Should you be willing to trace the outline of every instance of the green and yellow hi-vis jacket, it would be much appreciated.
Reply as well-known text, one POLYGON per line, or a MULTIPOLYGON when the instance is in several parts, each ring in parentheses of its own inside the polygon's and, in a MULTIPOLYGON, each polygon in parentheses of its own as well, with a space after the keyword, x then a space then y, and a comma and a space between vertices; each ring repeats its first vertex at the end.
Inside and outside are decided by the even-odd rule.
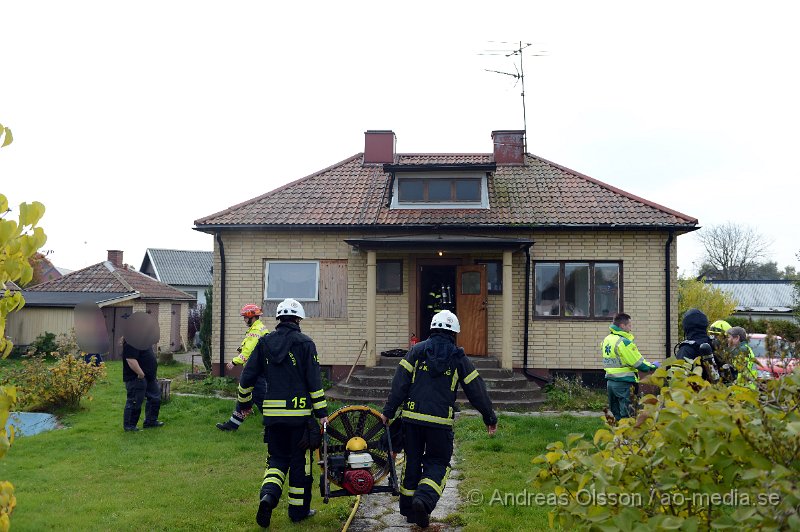
POLYGON ((606 379, 627 382, 638 382, 638 371, 652 371, 657 368, 644 359, 634 342, 634 336, 612 324, 609 328, 611 333, 603 340, 601 348, 606 379))

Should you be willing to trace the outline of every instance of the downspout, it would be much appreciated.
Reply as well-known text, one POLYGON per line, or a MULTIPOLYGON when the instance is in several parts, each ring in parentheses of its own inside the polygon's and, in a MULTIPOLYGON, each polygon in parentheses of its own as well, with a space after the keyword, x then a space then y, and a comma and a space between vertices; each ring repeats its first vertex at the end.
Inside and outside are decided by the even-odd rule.
POLYGON ((671 355, 671 347, 670 345, 671 339, 671 260, 670 247, 674 237, 674 229, 670 229, 668 238, 665 245, 665 265, 664 269, 665 273, 665 301, 666 313, 665 327, 666 333, 665 354, 665 358, 669 358, 671 355))
POLYGON ((530 317, 529 313, 530 309, 530 288, 531 266, 530 245, 525 247, 526 264, 525 267, 525 285, 524 298, 525 302, 524 315, 524 329, 523 352, 523 365, 522 369, 524 375, 543 384, 547 384, 552 383, 550 379, 533 374, 528 371, 528 352, 530 317))
POLYGON ((225 377, 225 372, 224 350, 225 342, 225 306, 226 284, 226 267, 225 260, 224 247, 219 231, 214 235, 220 250, 220 295, 219 299, 220 317, 220 340, 219 344, 220 362, 220 376, 225 377))

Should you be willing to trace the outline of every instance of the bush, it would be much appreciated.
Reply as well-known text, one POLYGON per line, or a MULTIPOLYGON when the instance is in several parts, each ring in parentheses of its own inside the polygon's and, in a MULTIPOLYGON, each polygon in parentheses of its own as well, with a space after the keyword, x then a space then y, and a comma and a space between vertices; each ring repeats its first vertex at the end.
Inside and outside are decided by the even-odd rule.
POLYGON ((794 322, 785 320, 768 320, 764 319, 754 320, 742 317, 732 317, 725 319, 733 326, 738 326, 743 327, 750 335, 751 333, 774 334, 780 336, 785 339, 793 342, 800 341, 800 325, 794 322))
POLYGON ((28 354, 33 355, 39 354, 45 356, 49 356, 53 353, 57 352, 58 346, 56 343, 56 337, 55 333, 45 332, 37 337, 30 345, 28 349, 28 354))
POLYGON ((56 352, 61 356, 74 355, 78 355, 80 351, 78 346, 74 328, 68 333, 62 333, 57 336, 54 341, 56 348, 56 352))
POLYGON ((207 372, 211 372, 212 367, 211 356, 212 322, 212 289, 208 288, 205 292, 206 303, 202 311, 200 329, 200 337, 201 345, 200 350, 202 355, 202 359, 207 372))
POLYGON ((82 358, 74 355, 58 356, 55 363, 47 363, 45 355, 40 354, 31 356, 22 362, 20 367, 11 369, 2 378, 2 384, 11 383, 16 384, 19 406, 24 410, 53 412, 60 408, 77 408, 83 396, 92 399, 88 394, 95 383, 106 375, 105 364, 99 366, 85 363, 82 358))
POLYGON ((550 384, 547 385, 545 389, 547 397, 544 407, 548 409, 559 410, 600 410, 606 406, 607 400, 606 394, 589 388, 583 385, 580 377, 576 376, 572 378, 565 376, 561 376, 557 375, 550 384))
POLYGON ((712 528, 763 529, 799 529, 800 522, 800 369, 782 378, 759 384, 759 391, 737 386, 711 385, 680 361, 669 360, 650 377, 660 387, 660 394, 644 396, 639 417, 609 424, 595 432, 592 442, 585 440, 582 434, 570 434, 565 441, 548 444, 548 452, 534 458, 534 490, 552 493, 555 505, 549 517, 565 529, 665 529, 708 530, 712 528))
POLYGON ((722 319, 732 314, 737 303, 727 292, 705 283, 701 280, 687 279, 678 279, 678 301, 679 321, 678 326, 679 338, 683 338, 684 334, 682 328, 682 317, 689 308, 696 308, 702 311, 708 317, 709 323, 722 319))
MULTIPOLYGON (((14 439, 13 430, 9 435, 6 430, 6 424, 11 410, 15 407, 16 401, 16 395, 14 387, 4 387, 0 386, 0 458, 4 457, 14 439)), ((16 505, 16 498, 14 494, 14 487, 9 481, 0 481, 0 530, 5 531, 9 530, 10 524, 10 516, 16 505)))

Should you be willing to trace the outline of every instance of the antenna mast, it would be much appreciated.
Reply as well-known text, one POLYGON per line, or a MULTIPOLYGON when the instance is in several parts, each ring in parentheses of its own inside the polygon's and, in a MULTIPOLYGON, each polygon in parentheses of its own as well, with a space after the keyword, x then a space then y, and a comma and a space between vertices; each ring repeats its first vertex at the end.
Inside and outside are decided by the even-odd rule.
MULTIPOLYGON (((521 82, 521 91, 523 115, 523 123, 524 133, 523 137, 524 149, 524 153, 527 153, 527 122, 526 113, 525 90, 524 78, 523 51, 534 43, 524 43, 521 41, 514 43, 517 47, 509 51, 495 50, 480 55, 503 55, 506 57, 519 56, 520 62, 519 69, 516 68, 516 64, 513 62, 516 73, 503 72, 495 70, 485 69, 486 71, 510 76, 521 82), (493 52, 501 52, 499 53, 491 53, 493 52)), ((531 54, 537 56, 546 55, 542 53, 531 54)), ((501 43, 504 44, 512 44, 510 43, 501 43)))

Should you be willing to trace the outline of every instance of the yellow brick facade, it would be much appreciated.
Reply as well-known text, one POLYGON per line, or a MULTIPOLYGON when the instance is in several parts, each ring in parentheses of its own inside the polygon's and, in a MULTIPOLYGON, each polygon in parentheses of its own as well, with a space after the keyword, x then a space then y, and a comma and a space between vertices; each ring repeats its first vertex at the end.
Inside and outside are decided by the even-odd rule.
MULTIPOLYGON (((353 250, 344 240, 364 237, 361 233, 284 231, 239 231, 222 233, 226 268, 225 329, 224 361, 229 361, 234 356, 246 329, 239 315, 240 308, 247 303, 263 304, 265 260, 345 260, 347 264, 347 317, 339 319, 308 318, 302 322, 302 330, 316 341, 322 365, 349 366, 354 362, 366 338, 366 252, 353 250)), ((494 236, 524 238, 535 241, 530 251, 532 261, 622 261, 623 310, 633 316, 633 332, 640 350, 649 359, 663 359, 667 347, 677 343, 677 236, 670 248, 671 303, 670 321, 673 325, 670 339, 665 339, 665 316, 664 249, 668 235, 664 232, 571 232, 562 231, 509 234, 503 233, 494 236)), ((607 333, 609 320, 589 321, 535 319, 530 313, 528 368, 547 369, 600 369, 599 344, 607 333)), ((412 282, 416 259, 433 259, 433 253, 413 254, 379 251, 376 259, 403 258, 403 290, 401 294, 376 294, 377 352, 408 346, 410 332, 416 332, 411 317, 416 288, 412 282)), ((523 362, 525 254, 517 251, 513 256, 513 314, 512 345, 514 367, 521 367, 523 362)), ((502 346, 502 307, 503 295, 488 295, 488 353, 500 359, 502 346)), ((214 261, 212 361, 219 363, 221 273, 220 250, 215 239, 214 261)), ((494 251, 485 253, 450 253, 449 257, 470 265, 474 260, 501 259, 502 253, 494 251)), ((271 329, 275 322, 270 315, 263 320, 271 329)))

